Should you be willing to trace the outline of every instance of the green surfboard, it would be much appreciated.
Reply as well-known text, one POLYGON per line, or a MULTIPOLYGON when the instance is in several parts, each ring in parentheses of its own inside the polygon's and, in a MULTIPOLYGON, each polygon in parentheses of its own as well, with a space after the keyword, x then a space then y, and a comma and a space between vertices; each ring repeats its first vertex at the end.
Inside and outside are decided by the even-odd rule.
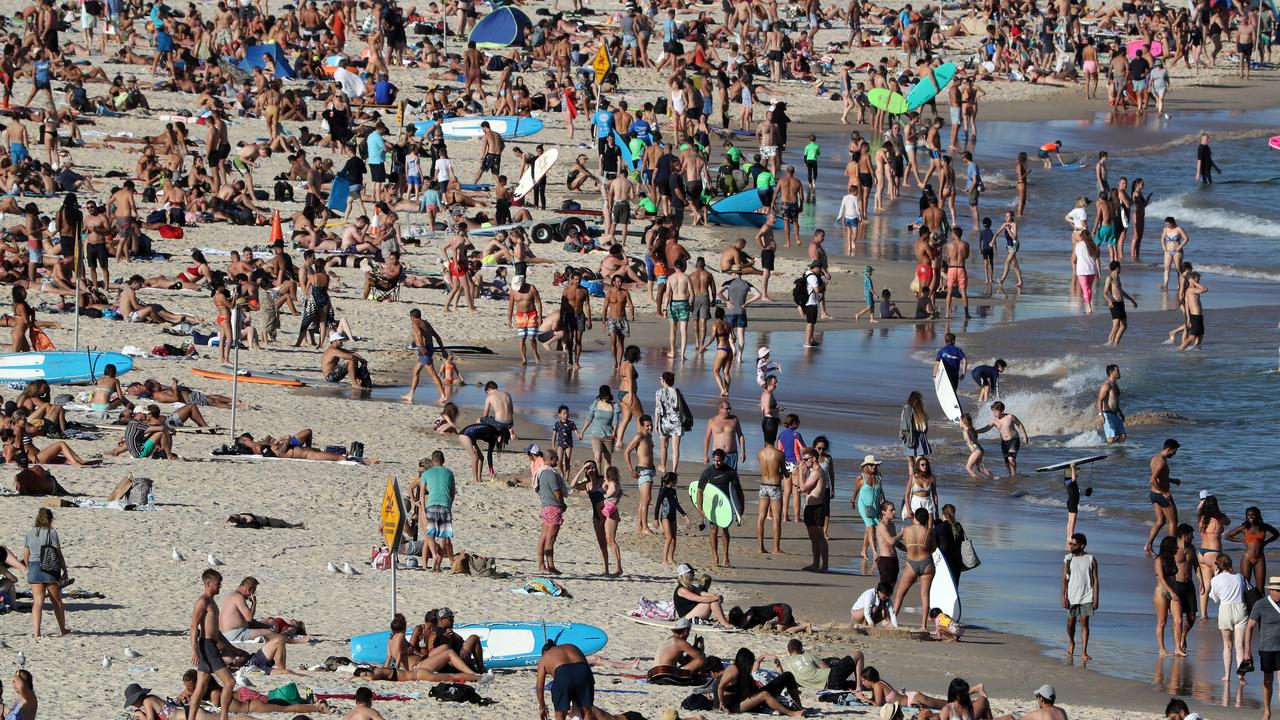
POLYGON ((868 102, 874 107, 885 112, 896 115, 907 112, 907 101, 901 94, 891 92, 886 88, 873 88, 867 92, 868 102))
MULTIPOLYGON (((707 484, 703 490, 701 511, 711 523, 721 528, 726 528, 740 516, 740 510, 734 506, 729 497, 717 487, 707 484)), ((696 481, 689 486, 689 495, 692 502, 697 506, 698 486, 696 481)))

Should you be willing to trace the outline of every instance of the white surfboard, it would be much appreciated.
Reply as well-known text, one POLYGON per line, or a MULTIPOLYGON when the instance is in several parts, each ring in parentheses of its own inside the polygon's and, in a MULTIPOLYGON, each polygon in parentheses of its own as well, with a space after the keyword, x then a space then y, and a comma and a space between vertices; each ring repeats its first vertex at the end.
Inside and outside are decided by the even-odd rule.
POLYGON ((954 620, 959 621, 961 616, 961 603, 958 594, 958 590, 949 568, 940 550, 934 550, 933 555, 934 567, 934 578, 930 588, 929 607, 923 611, 927 614, 931 608, 938 608, 954 620))
POLYGON ((1076 466, 1083 465, 1106 459, 1108 455, 1093 455, 1074 459, 1037 468, 1036 472, 1042 473, 1065 469, 1074 465, 1076 466))
MULTIPOLYGON (((670 630, 675 628, 676 622, 672 621, 633 616, 623 612, 616 612, 617 615, 638 624, 670 630)), ((707 624, 695 623, 692 629, 697 632, 737 633, 742 631, 736 628, 724 628, 717 624, 707 624)))
POLYGON ((527 168, 515 189, 514 196, 517 200, 531 192, 536 184, 545 176, 558 157, 558 150, 554 148, 545 149, 543 154, 537 158, 531 167, 527 168))
POLYGON ((962 412, 959 400, 944 369, 940 369, 934 379, 935 391, 938 402, 945 416, 953 422, 959 423, 962 412))

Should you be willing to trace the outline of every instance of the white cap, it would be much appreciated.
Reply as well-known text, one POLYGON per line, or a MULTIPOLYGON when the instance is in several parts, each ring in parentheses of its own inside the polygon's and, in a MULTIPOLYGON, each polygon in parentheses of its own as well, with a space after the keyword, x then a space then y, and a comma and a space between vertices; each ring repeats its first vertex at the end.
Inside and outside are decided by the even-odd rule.
POLYGON ((677 571, 677 578, 688 574, 693 574, 693 567, 686 563, 683 563, 678 566, 677 571))
POLYGON ((770 354, 770 349, 766 346, 758 349, 757 357, 762 358, 770 354))
POLYGON ((346 340, 347 338, 344 334, 340 332, 335 331, 331 332, 328 339, 330 343, 342 341, 346 340))
POLYGON ((681 630, 690 629, 692 626, 692 621, 687 617, 680 617, 675 623, 673 627, 674 630, 681 630))
POLYGON ((1200 490, 1199 497, 1202 501, 1203 500, 1210 497, 1214 497, 1214 493, 1211 491, 1206 489, 1200 490))

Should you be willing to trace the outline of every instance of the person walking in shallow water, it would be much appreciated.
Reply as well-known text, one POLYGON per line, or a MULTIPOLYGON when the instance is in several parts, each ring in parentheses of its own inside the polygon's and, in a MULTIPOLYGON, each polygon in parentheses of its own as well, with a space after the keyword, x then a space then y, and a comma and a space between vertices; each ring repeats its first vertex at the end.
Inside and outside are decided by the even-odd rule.
POLYGON ((1088 644, 1090 636, 1090 618, 1098 608, 1100 587, 1096 557, 1085 552, 1088 538, 1082 533, 1076 533, 1071 536, 1068 546, 1070 551, 1064 558, 1061 584, 1062 588, 1062 604, 1067 613, 1066 627, 1068 640, 1066 654, 1069 659, 1073 657, 1075 646, 1075 635, 1077 622, 1081 627, 1081 660, 1086 661, 1091 659, 1088 653, 1088 644))

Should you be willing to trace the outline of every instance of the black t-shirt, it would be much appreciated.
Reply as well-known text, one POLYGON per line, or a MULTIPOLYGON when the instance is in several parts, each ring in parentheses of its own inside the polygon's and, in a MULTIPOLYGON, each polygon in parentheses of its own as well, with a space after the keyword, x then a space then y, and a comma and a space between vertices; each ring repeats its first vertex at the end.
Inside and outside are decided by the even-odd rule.
POLYGON ((988 365, 981 365, 971 370, 971 377, 980 385, 995 386, 998 382, 998 378, 999 374, 994 366, 988 365))
POLYGON ((366 163, 358 156, 352 156, 343 167, 343 173, 347 178, 350 185, 361 185, 366 171, 366 163))
POLYGON ((1201 163, 1202 171, 1206 173, 1211 169, 1212 162, 1212 153, 1210 145, 1198 145, 1197 152, 1197 160, 1201 163))
POLYGON ((719 469, 713 464, 705 468, 701 474, 699 480, 699 484, 709 484, 719 489, 728 496, 731 486, 737 483, 738 479, 736 471, 726 465, 722 465, 719 469))
POLYGON ((1130 75, 1133 80, 1144 80, 1150 68, 1150 66, 1144 58, 1137 57, 1129 62, 1130 75))
POLYGON ((671 169, 671 165, 676 156, 669 154, 664 154, 658 158, 656 164, 655 177, 664 177, 669 176, 671 169))
POLYGON ((620 151, 616 145, 612 146, 606 146, 601 158, 601 167, 603 172, 608 173, 617 173, 620 162, 620 151))

